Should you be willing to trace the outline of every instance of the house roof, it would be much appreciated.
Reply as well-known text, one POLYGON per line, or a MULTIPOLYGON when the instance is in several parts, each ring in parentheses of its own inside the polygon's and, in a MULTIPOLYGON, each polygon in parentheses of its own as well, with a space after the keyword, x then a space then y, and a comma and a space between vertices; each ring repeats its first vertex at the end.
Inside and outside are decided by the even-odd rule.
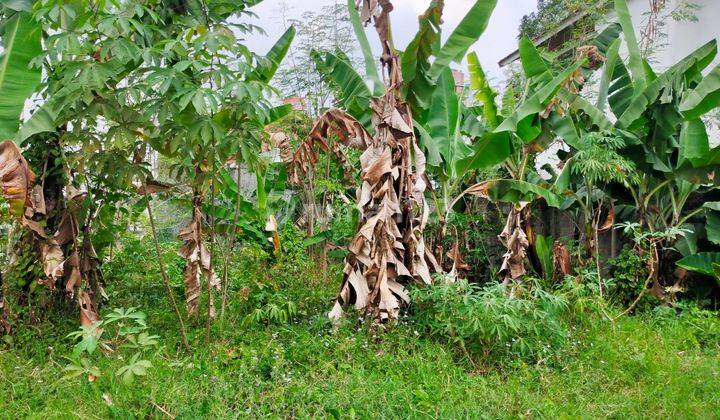
MULTIPOLYGON (((534 44, 537 46, 546 44, 546 43, 566 29, 572 26, 579 21, 590 14, 590 11, 583 11, 570 16, 562 21, 560 23, 552 32, 549 32, 540 37, 534 39, 534 44)), ((519 50, 516 50, 500 60, 498 63, 501 68, 506 66, 514 62, 520 58, 519 50)))

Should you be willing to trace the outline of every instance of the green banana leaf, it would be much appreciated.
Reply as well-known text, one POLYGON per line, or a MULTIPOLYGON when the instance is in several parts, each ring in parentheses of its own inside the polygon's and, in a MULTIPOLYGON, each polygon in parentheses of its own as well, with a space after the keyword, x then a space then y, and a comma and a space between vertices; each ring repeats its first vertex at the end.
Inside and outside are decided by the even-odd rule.
POLYGON ((291 25, 272 47, 265 57, 268 62, 256 69, 254 76, 259 81, 269 82, 278 70, 279 66, 287 54, 296 34, 296 29, 291 25))
POLYGON ((710 152, 710 146, 705 124, 701 119, 694 119, 685 122, 682 126, 679 139, 680 141, 680 151, 679 153, 680 163, 686 160, 692 163, 693 167, 706 166, 708 155, 710 152))
POLYGON ((437 143, 432 137, 424 125, 426 123, 414 119, 414 127, 418 134, 418 143, 421 148, 426 154, 427 164, 433 167, 439 167, 442 165, 443 159, 440 153, 439 145, 437 143))
POLYGON ((536 235, 535 249, 540 260, 543 272, 538 274, 543 276, 547 280, 551 280, 553 272, 552 241, 552 237, 541 235, 536 235))
POLYGON ((532 41, 527 37, 522 37, 519 43, 519 53, 524 74, 529 79, 537 78, 550 73, 550 69, 548 65, 542 57, 532 41))
POLYGON ((552 207, 559 208, 562 206, 564 199, 560 196, 551 191, 536 184, 524 181, 508 179, 500 179, 498 180, 487 181, 477 185, 483 185, 483 188, 487 193, 488 198, 494 202, 519 203, 524 201, 529 202, 542 198, 552 207))
POLYGON ((616 59, 615 69, 612 69, 611 83, 608 92, 608 97, 607 101, 613 114, 616 116, 622 115, 626 110, 635 95, 635 91, 630 74, 625 64, 621 59, 616 59))
POLYGON ((608 119, 607 115, 584 98, 582 96, 573 94, 563 87, 558 93, 561 99, 569 103, 571 109, 575 111, 581 111, 588 116, 591 122, 601 130, 611 130, 614 124, 608 119))
POLYGON ((615 0, 615 10, 620 24, 622 28, 625 41, 629 54, 629 68, 632 75, 632 80, 634 87, 637 91, 643 91, 647 84, 645 68, 639 46, 626 0, 615 0))
POLYGON ((711 242, 715 244, 720 245, 720 212, 714 211, 706 211, 706 227, 707 239, 711 242))
POLYGON ((671 67, 653 81, 639 94, 633 99, 627 108, 618 119, 618 126, 625 128, 632 127, 642 116, 648 106, 655 102, 666 89, 669 88, 673 80, 678 77, 684 77, 689 73, 697 73, 706 67, 714 58, 717 53, 717 45, 715 39, 702 46, 671 67))
POLYGON ((620 39, 616 39, 607 49, 606 61, 604 65, 599 87, 598 90, 598 96, 596 104, 597 108, 604 112, 607 103, 610 84, 613 80, 613 76, 619 56, 620 39))
POLYGON ((553 186, 554 191, 556 191, 561 194, 564 194, 570 190, 570 186, 572 179, 572 166, 574 162, 574 158, 571 157, 565 162, 561 172, 557 177, 553 186))
POLYGON ((470 84, 472 89, 475 93, 475 97, 483 106, 483 115, 485 120, 490 127, 494 129, 500 124, 500 120, 497 107, 495 100, 497 93, 493 90, 488 81, 485 73, 475 52, 467 56, 468 64, 468 69, 470 77, 470 84))
POLYGON ((29 67, 32 60, 42 53, 41 41, 41 28, 27 12, 14 13, 5 24, 5 30, 2 41, 4 50, 0 56, 0 139, 9 139, 16 135, 26 99, 34 92, 41 80, 41 69, 29 67))
POLYGON ((423 15, 419 16, 419 30, 400 57, 403 80, 401 92, 405 100, 410 103, 416 114, 421 110, 427 110, 435 86, 428 77, 431 66, 430 59, 440 47, 440 29, 442 21, 443 2, 432 1, 423 15))
POLYGON ((456 173, 461 176, 475 170, 490 168, 501 163, 510 156, 512 150, 510 140, 508 133, 485 133, 487 134, 474 142, 472 146, 472 154, 468 157, 458 160, 455 166, 456 173))
POLYGON ((582 60, 574 64, 555 77, 549 82, 544 84, 529 97, 509 116, 504 121, 494 132, 517 132, 522 139, 527 142, 534 140, 542 132, 532 122, 537 113, 544 111, 547 104, 558 92, 561 88, 563 83, 579 68, 584 65, 586 61, 582 60))
POLYGON ((52 98, 50 100, 35 110, 31 116, 23 125, 20 129, 16 137, 16 142, 20 145, 27 139, 36 134, 47 132, 54 132, 57 127, 56 121, 58 117, 59 113, 52 98))
POLYGON ((568 145, 576 149, 581 149, 582 147, 581 140, 572 118, 571 116, 567 114, 562 116, 554 112, 549 118, 548 121, 555 134, 562 139, 568 145))
POLYGON ((357 9, 355 0, 348 0, 348 9, 351 23, 357 39, 360 45, 361 51, 363 55, 365 67, 365 76, 373 83, 373 96, 380 96, 385 92, 385 88, 380 78, 377 67, 377 63, 371 48, 363 26, 360 20, 359 13, 357 9))
POLYGON ((367 128, 370 129, 371 116, 370 101, 372 93, 361 76, 355 70, 350 63, 343 58, 340 54, 335 54, 328 52, 323 55, 316 51, 311 51, 311 57, 315 63, 317 71, 322 75, 323 79, 333 90, 341 108, 345 109, 348 113, 354 117, 367 128))
POLYGON ((433 95, 427 119, 428 132, 436 144, 445 164, 445 173, 453 177, 457 176, 456 169, 457 162, 472 156, 473 151, 463 138, 461 131, 462 104, 455 90, 454 78, 450 69, 447 67, 439 79, 438 84, 433 95))
POLYGON ((720 252, 704 252, 688 256, 678 261, 676 265, 685 269, 691 271, 710 276, 714 276, 713 264, 720 264, 720 252))
POLYGON ((269 109, 264 121, 263 121, 265 125, 273 124, 274 123, 288 115, 293 111, 293 106, 289 104, 286 104, 275 107, 269 109))
POLYGON ((680 110, 686 119, 698 118, 711 110, 720 106, 720 66, 716 66, 710 73, 705 76, 695 89, 689 92, 684 96, 680 106, 680 110))
POLYGON ((438 85, 433 94, 429 111, 427 118, 427 125, 429 133, 436 142, 441 154, 446 162, 451 161, 452 140, 456 137, 458 131, 459 117, 460 115, 459 110, 460 104, 455 89, 453 77, 449 69, 440 77, 438 85))
POLYGON ((613 44, 620 41, 619 36, 622 32, 622 26, 616 22, 609 25, 593 40, 592 44, 597 46, 600 53, 607 56, 612 45, 613 44))
POLYGON ((452 62, 460 62, 465 56, 468 50, 480 37, 486 29, 491 16, 497 4, 497 0, 477 0, 466 15, 447 40, 437 54, 429 72, 429 79, 436 80, 448 66, 452 62))

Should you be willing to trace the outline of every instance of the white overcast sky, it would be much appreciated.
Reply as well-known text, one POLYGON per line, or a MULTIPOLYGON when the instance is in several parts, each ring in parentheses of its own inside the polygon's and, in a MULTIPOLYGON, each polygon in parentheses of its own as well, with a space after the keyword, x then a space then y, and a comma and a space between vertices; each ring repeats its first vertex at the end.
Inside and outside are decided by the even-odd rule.
MULTIPOLYGON (((502 72, 496 62, 517 48, 518 27, 522 16, 536 10, 537 0, 499 0, 485 33, 471 50, 477 53, 486 72, 497 83, 502 77, 502 72)), ((252 9, 259 17, 256 23, 267 32, 267 36, 253 35, 247 39, 248 45, 253 51, 263 54, 270 48, 275 39, 281 35, 283 29, 279 10, 283 1, 290 6, 289 17, 299 17, 303 12, 310 11, 318 12, 324 6, 335 3, 346 4, 346 0, 267 0, 252 9)), ((430 0, 393 0, 395 9, 391 15, 396 48, 403 49, 408 44, 418 29, 418 16, 429 6, 430 0)), ((468 11, 475 0, 446 0, 443 29, 443 35, 448 36, 468 11)), ((372 43, 377 38, 374 32, 367 32, 372 43)), ((467 74, 465 64, 461 64, 462 69, 467 74)))

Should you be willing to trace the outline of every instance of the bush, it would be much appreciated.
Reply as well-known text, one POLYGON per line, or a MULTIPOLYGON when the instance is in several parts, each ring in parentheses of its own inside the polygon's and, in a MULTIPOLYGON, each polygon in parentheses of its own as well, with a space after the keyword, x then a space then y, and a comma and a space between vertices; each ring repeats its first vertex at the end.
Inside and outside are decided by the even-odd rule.
MULTIPOLYGON (((612 278, 607 281, 610 286, 608 291, 611 299, 615 302, 624 307, 629 306, 638 296, 644 288, 649 274, 649 270, 647 266, 647 258, 639 255, 634 248, 625 247, 617 258, 611 260, 610 265, 612 278)), ((655 303, 652 297, 648 296, 643 301, 639 303, 638 308, 646 307, 655 303)))
POLYGON ((417 288, 411 291, 412 299, 415 304, 414 319, 418 326, 430 335, 455 344, 464 352, 475 357, 480 356, 492 363, 515 358, 530 362, 538 361, 547 357, 566 343, 569 335, 567 327, 562 318, 567 308, 567 299, 536 288, 522 290, 519 296, 510 297, 506 288, 501 285, 493 285, 481 288, 462 280, 455 283, 442 283, 423 288, 417 288))

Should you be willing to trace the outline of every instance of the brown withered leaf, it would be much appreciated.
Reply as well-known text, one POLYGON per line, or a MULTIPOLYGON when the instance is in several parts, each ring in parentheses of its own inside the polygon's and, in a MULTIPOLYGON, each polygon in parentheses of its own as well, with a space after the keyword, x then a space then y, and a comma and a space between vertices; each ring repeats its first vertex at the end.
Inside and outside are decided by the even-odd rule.
POLYGON ((528 203, 523 202, 518 206, 512 206, 505 225, 504 229, 498 237, 501 242, 506 248, 506 252, 503 256, 502 264, 499 273, 502 277, 505 284, 509 283, 512 280, 519 280, 526 274, 525 261, 529 244, 528 238, 523 227, 523 223, 528 203))
POLYGON ((601 67, 606 60, 606 58, 599 50, 597 46, 593 45, 584 45, 577 48, 577 59, 581 60, 587 57, 588 59, 588 67, 593 70, 596 70, 601 67))
POLYGON ((278 223, 274 215, 269 215, 266 221, 265 231, 273 235, 269 239, 271 243, 273 243, 274 250, 276 254, 280 252, 281 248, 281 244, 278 229, 278 223))
POLYGON ((24 216, 26 207, 32 208, 33 204, 30 196, 30 192, 35 179, 35 175, 29 166, 18 147, 11 140, 7 140, 0 143, 0 186, 2 189, 3 197, 9 202, 11 214, 19 218, 24 216))
POLYGON ((560 273, 564 276, 572 275, 572 268, 571 257, 569 252, 567 248, 563 243, 559 241, 555 241, 553 247, 553 262, 555 269, 556 273, 560 273))
POLYGON ((337 136, 343 145, 360 150, 366 149, 368 145, 373 143, 372 135, 353 117, 348 114, 344 111, 337 109, 330 109, 319 118, 314 125, 308 137, 326 140, 331 132, 337 136))
POLYGON ((136 189, 139 195, 143 196, 146 195, 146 191, 147 189, 147 194, 151 195, 167 191, 173 188, 175 186, 172 184, 163 182, 151 179, 147 179, 143 185, 136 186, 136 189))
POLYGON ((30 195, 30 199, 32 203, 32 212, 36 215, 44 216, 47 215, 47 210, 45 200, 44 193, 42 185, 35 185, 32 189, 30 195))
POLYGON ((65 273, 69 273, 65 285, 65 290, 67 294, 71 297, 73 297, 75 293, 75 288, 82 286, 82 275, 80 271, 80 261, 78 253, 73 251, 70 255, 68 259, 63 263, 63 269, 65 273))
POLYGON ((615 208, 616 207, 612 206, 609 211, 602 225, 598 227, 598 232, 606 232, 612 229, 615 223, 615 208))
POLYGON ((184 241, 184 245, 179 252, 179 255, 186 259, 186 263, 184 271, 184 276, 186 303, 188 313, 192 315, 196 314, 198 310, 201 292, 200 276, 201 246, 201 234, 200 230, 201 216, 199 209, 194 209, 193 214, 193 218, 187 226, 179 232, 179 238, 184 241))
POLYGON ((445 255, 453 262, 453 266, 452 271, 462 270, 469 270, 471 267, 467 264, 462 255, 460 251, 459 242, 455 242, 453 246, 445 255))
POLYGON ((338 109, 331 109, 316 120, 311 131, 306 140, 302 142, 294 153, 290 162, 291 182, 298 184, 301 176, 305 176, 310 169, 318 162, 317 149, 336 156, 344 169, 345 176, 351 179, 354 169, 347 164, 347 158, 344 152, 337 143, 347 147, 363 150, 367 149, 368 142, 372 140, 372 136, 367 131, 357 120, 345 112, 338 109))
POLYGON ((291 143, 289 138, 286 133, 282 132, 270 133, 270 140, 274 147, 280 151, 280 157, 284 164, 292 164, 293 160, 293 151, 291 143))
MULTIPOLYGON (((218 289, 220 286, 220 281, 212 269, 210 253, 203 241, 202 236, 202 214, 200 210, 200 204, 197 199, 193 208, 193 217, 190 223, 183 229, 179 232, 179 238, 185 242, 178 253, 186 260, 184 272, 184 277, 186 301, 187 310, 190 315, 195 315, 198 311, 201 293, 201 275, 209 283, 212 288, 218 289)), ((211 295, 210 300, 211 311, 210 314, 214 318, 214 300, 211 295)))
POLYGON ((481 198, 489 199, 489 194, 488 194, 491 183, 489 182, 482 182, 477 184, 473 185, 466 190, 466 194, 474 195, 481 198))
POLYGON ((80 321, 81 325, 86 326, 91 325, 100 320, 100 316, 92 302, 92 300, 87 292, 83 291, 78 295, 78 300, 80 311, 80 321))

